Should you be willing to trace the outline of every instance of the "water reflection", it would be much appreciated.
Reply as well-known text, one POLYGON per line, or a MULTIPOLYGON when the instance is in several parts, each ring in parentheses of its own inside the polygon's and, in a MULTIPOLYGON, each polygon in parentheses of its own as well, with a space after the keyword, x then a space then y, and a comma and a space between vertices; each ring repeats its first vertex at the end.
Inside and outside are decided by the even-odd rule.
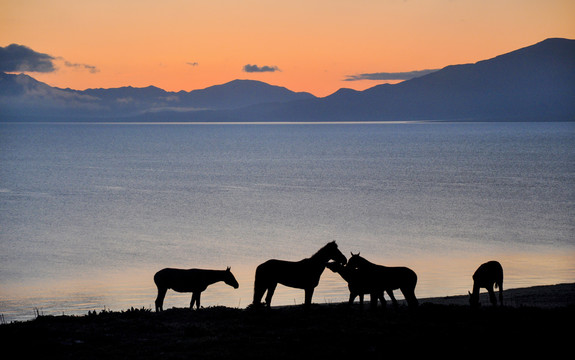
MULTIPOLYGON (((121 311, 133 308, 143 308, 153 310, 156 289, 152 279, 155 270, 142 269, 108 273, 103 273, 77 281, 45 283, 32 287, 28 286, 12 286, 4 289, 0 303, 0 310, 6 322, 29 320, 39 315, 84 315, 91 311, 98 311, 106 310, 121 311)), ((500 261, 504 268, 504 289, 572 282, 575 280, 575 252, 559 253, 538 253, 501 254, 492 256, 484 254, 475 255, 441 256, 436 254, 427 258, 407 258, 388 261, 376 257, 368 258, 374 262, 390 266, 409 265, 418 275, 416 294, 419 299, 459 295, 465 295, 472 286, 472 274, 481 263, 493 259, 500 261)), ((254 272, 257 264, 233 266, 232 270, 241 286, 236 290, 222 283, 213 284, 201 294, 203 307, 216 306, 224 306, 238 308, 246 308, 252 301, 254 272)), ((347 301, 349 295, 346 283, 337 275, 326 269, 314 294, 313 303, 337 303, 347 301)), ((304 291, 278 285, 273 300, 273 306, 298 305, 304 303, 304 291)), ((184 308, 189 307, 191 293, 177 293, 169 290, 164 305, 165 310, 173 307, 184 308)), ((403 299, 400 291, 395 291, 397 299, 403 299)))
MULTIPOLYGON (((464 294, 471 288, 471 276, 479 264, 492 259, 500 260, 505 269, 505 288, 575 281, 573 208, 575 129, 571 123, 515 123, 463 124, 205 126, 3 125, 0 160, 0 311, 7 318, 18 316, 34 317, 36 309, 45 314, 85 314, 88 310, 152 308, 156 293, 152 274, 164 267, 224 269, 231 266, 241 285, 237 291, 219 283, 204 291, 202 304, 244 307, 252 302, 253 279, 256 266, 270 257, 295 261, 312 254, 324 243, 336 239, 343 253, 358 252, 375 263, 413 268, 419 276, 416 293, 419 298, 464 294)), ((327 270, 314 294, 315 303, 347 301, 346 283, 327 270)), ((303 291, 279 286, 274 297, 274 306, 303 303, 303 291)), ((189 307, 190 295, 169 292, 165 306, 189 307)))

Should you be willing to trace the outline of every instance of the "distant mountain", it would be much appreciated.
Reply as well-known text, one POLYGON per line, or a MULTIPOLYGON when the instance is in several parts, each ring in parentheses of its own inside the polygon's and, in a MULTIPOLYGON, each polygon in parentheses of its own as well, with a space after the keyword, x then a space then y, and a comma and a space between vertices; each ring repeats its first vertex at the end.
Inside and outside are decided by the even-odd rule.
POLYGON ((530 120, 575 120, 575 40, 559 39, 548 39, 540 43, 487 60, 471 64, 448 66, 439 71, 394 85, 384 84, 359 92, 348 90, 341 90, 325 98, 271 106, 253 107, 237 116, 245 119, 257 117, 280 120, 346 121, 363 120, 530 120))
POLYGON ((82 91, 53 88, 25 75, 0 74, 0 121, 37 120, 62 120, 103 119, 110 121, 338 121, 439 120, 464 121, 470 120, 493 121, 534 120, 538 121, 561 120, 575 121, 575 40, 553 38, 497 57, 472 64, 452 65, 430 74, 393 85, 380 85, 361 91, 342 89, 324 98, 317 98, 308 93, 296 93, 284 88, 250 80, 235 80, 228 83, 190 92, 168 92, 153 86, 142 88, 90 89, 82 91))
POLYGON ((26 75, 21 74, 17 75, 0 73, 0 120, 9 120, 16 121, 20 119, 29 120, 34 117, 50 119, 76 120, 101 118, 123 120, 136 120, 140 116, 144 117, 158 114, 174 112, 178 113, 205 110, 216 111, 227 110, 263 103, 280 103, 306 99, 315 99, 314 95, 303 92, 294 92, 282 87, 270 85, 259 81, 245 80, 235 80, 227 83, 189 92, 169 92, 153 86, 142 88, 126 87, 106 89, 89 89, 81 91, 77 90, 53 88, 26 75))
POLYGON ((180 111, 189 110, 218 110, 231 109, 258 104, 274 102, 279 103, 305 99, 312 99, 316 97, 308 93, 299 93, 293 92, 283 87, 273 86, 263 82, 250 80, 235 80, 224 84, 212 86, 204 89, 187 92, 183 91, 177 92, 168 92, 153 86, 142 88, 125 87, 112 89, 88 89, 77 93, 98 98, 107 104, 114 104, 120 108, 130 103, 134 111, 138 109, 142 112, 176 109, 180 111))
POLYGON ((315 99, 315 96, 306 92, 293 92, 283 87, 273 86, 263 82, 248 80, 235 80, 225 84, 209 87, 205 89, 192 91, 183 95, 183 99, 190 103, 196 104, 201 107, 211 109, 233 109, 257 104, 270 103, 285 103, 298 100, 315 99))
POLYGON ((449 66, 437 72, 393 86, 377 86, 362 93, 362 101, 372 104, 378 115, 384 115, 388 118, 401 116, 405 118, 462 119, 495 119, 499 120, 533 118, 561 118, 570 117, 575 121, 575 40, 557 39, 549 39, 534 45, 488 60, 473 64, 449 66))
POLYGON ((2 73, 0 71, 0 121, 41 120, 44 118, 57 118, 65 121, 67 118, 86 113, 92 113, 104 111, 96 98, 77 92, 59 89, 38 81, 27 75, 21 74, 17 75, 2 73))

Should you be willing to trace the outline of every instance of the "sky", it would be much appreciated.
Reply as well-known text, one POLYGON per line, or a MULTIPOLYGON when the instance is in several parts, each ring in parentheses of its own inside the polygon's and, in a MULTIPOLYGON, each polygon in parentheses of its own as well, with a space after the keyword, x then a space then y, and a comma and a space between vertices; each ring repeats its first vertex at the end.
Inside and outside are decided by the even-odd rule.
POLYGON ((156 86, 168 91, 190 91, 241 79, 259 80, 295 91, 306 91, 322 98, 342 88, 361 90, 386 82, 393 83, 450 65, 477 62, 530 45, 552 37, 575 39, 575 0, 244 0, 0 0, 0 60, 5 64, 17 56, 35 56, 39 66, 1 65, 0 71, 19 73, 23 72, 52 86, 72 89, 156 86))

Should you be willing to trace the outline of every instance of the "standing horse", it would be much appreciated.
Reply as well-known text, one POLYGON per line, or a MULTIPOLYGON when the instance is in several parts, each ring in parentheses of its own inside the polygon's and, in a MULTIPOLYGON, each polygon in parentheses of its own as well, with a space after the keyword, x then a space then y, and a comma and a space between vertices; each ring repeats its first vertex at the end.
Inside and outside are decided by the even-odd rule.
POLYGON ((503 269, 500 263, 496 261, 489 261, 479 266, 479 267, 475 272, 472 277, 474 281, 473 286, 473 293, 469 293, 471 306, 475 307, 479 305, 479 296, 480 288, 484 288, 488 291, 491 302, 493 306, 497 306, 497 301, 493 287, 499 287, 499 300, 501 305, 503 305, 503 269))
POLYGON ((330 262, 325 266, 333 272, 337 273, 347 282, 350 293, 348 304, 352 305, 356 297, 359 296, 360 302, 360 307, 363 308, 364 294, 370 294, 371 298, 371 303, 377 303, 378 300, 384 303, 383 291, 376 289, 371 289, 368 284, 365 283, 365 279, 362 275, 360 270, 334 262, 330 262))
MULTIPOLYGON (((377 289, 384 291, 390 296, 394 306, 397 306, 398 304, 393 294, 393 290, 400 289, 406 300, 410 308, 414 308, 418 306, 418 301, 415 295, 415 289, 417 281, 417 276, 414 271, 406 267, 388 267, 372 263, 357 254, 352 254, 347 266, 359 269, 364 280, 370 288, 377 289)), ((372 307, 377 306, 375 302, 372 307)), ((382 306, 386 303, 382 301, 382 306)))
POLYGON ((228 285, 236 289, 240 286, 231 271, 230 266, 226 270, 182 269, 165 268, 157 272, 154 276, 154 281, 158 290, 158 294, 155 302, 156 312, 163 310, 163 302, 168 289, 172 289, 177 292, 192 292, 190 307, 192 309, 195 303, 198 310, 200 306, 200 299, 201 293, 210 285, 220 281, 224 281, 228 285))
POLYGON ((268 308, 271 306, 271 301, 275 290, 278 283, 290 287, 302 289, 305 291, 305 307, 309 308, 315 287, 318 285, 320 277, 324 270, 328 261, 333 260, 343 264, 347 262, 346 258, 339 250, 334 240, 319 250, 311 257, 296 262, 272 259, 261 264, 257 267, 255 275, 253 305, 257 306, 261 305, 261 298, 267 290, 265 301, 268 308))

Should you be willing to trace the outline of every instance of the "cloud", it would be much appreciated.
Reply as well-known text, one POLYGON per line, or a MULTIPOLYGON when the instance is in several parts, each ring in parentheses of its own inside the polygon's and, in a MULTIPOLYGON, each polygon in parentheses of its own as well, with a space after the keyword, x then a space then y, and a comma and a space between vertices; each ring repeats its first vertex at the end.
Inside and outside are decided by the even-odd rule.
POLYGON ((199 63, 197 62, 186 62, 186 64, 192 66, 192 67, 199 66, 199 63))
POLYGON ((52 72, 56 70, 53 62, 55 58, 49 55, 37 52, 25 46, 16 44, 12 44, 6 47, 0 47, 0 71, 5 72, 52 72))
POLYGON ((260 67, 257 65, 255 65, 248 64, 243 67, 243 71, 246 72, 250 73, 261 72, 271 72, 282 71, 276 66, 264 66, 260 67))
POLYGON ((75 68, 83 69, 87 70, 91 73, 95 73, 99 72, 99 69, 96 67, 91 65, 85 64, 72 63, 68 61, 65 61, 65 66, 75 68))
POLYGON ((399 72, 391 73, 387 72, 375 73, 368 73, 352 75, 347 75, 343 81, 349 81, 372 80, 407 80, 423 76, 437 71, 440 69, 429 69, 427 70, 422 70, 406 72, 399 72))
POLYGON ((14 44, 4 47, 0 47, 0 72, 41 72, 46 73, 53 72, 57 70, 56 62, 61 63, 63 60, 64 66, 78 69, 87 70, 91 73, 95 73, 100 72, 98 68, 92 65, 75 63, 70 62, 60 57, 54 57, 50 55, 37 52, 26 46, 14 44))

